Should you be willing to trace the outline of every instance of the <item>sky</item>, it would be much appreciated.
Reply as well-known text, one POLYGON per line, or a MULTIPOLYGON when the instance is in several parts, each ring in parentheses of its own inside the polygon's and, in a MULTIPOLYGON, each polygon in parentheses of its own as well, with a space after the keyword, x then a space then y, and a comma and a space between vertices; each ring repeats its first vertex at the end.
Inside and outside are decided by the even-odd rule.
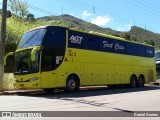
MULTIPOLYGON (((160 33, 160 4, 160 0, 25 0, 27 3, 29 12, 33 14, 36 18, 46 16, 56 15, 69 14, 76 17, 92 23, 105 28, 110 28, 114 30, 123 31, 129 31, 131 28, 131 26, 137 26, 151 31, 155 33, 160 33)), ((1 0, 0 0, 1 3, 3 1, 1 0)))

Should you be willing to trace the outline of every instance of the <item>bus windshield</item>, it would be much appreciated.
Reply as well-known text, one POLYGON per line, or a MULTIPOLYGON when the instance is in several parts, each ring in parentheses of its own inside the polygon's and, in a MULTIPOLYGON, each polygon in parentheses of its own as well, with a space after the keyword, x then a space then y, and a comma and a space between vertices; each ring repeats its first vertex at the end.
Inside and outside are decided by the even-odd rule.
POLYGON ((44 35, 46 31, 46 29, 42 28, 38 29, 36 29, 28 32, 24 34, 19 44, 17 49, 26 48, 28 47, 41 45, 44 35))
POLYGON ((33 61, 31 61, 31 53, 32 49, 28 49, 30 50, 25 50, 18 52, 15 53, 15 60, 14 58, 15 62, 15 69, 14 73, 17 74, 21 74, 34 73, 39 71, 39 59, 40 51, 37 51, 36 54, 36 59, 33 63, 33 61))

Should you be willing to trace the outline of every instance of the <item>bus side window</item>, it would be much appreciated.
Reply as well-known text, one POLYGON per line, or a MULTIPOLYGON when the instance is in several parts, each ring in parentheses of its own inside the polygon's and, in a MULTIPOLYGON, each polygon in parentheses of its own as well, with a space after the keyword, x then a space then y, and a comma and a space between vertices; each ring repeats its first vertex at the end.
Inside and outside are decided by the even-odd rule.
POLYGON ((53 56, 43 56, 42 59, 42 71, 50 71, 55 69, 55 57, 53 56))

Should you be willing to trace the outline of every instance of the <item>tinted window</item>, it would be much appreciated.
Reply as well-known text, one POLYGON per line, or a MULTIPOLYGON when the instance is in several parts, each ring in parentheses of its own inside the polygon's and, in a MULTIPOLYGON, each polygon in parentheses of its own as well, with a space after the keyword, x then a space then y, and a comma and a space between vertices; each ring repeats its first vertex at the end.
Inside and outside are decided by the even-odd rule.
POLYGON ((46 55, 42 57, 42 71, 50 71, 54 69, 55 69, 55 56, 51 56, 47 55, 49 56, 46 55))
POLYGON ((64 28, 57 27, 59 28, 55 27, 48 27, 46 33, 44 37, 43 44, 43 46, 52 47, 65 47, 66 39, 66 32, 64 28))
POLYGON ((53 70, 59 67, 62 62, 62 60, 59 60, 59 64, 56 64, 56 59, 57 55, 59 58, 59 56, 63 58, 64 54, 65 56, 66 40, 66 28, 53 26, 49 26, 46 28, 47 30, 42 43, 43 47, 42 56, 42 61, 43 71, 52 70, 53 70))
POLYGON ((90 34, 78 32, 76 31, 71 31, 70 29, 68 37, 68 47, 75 48, 91 50, 101 51, 114 53, 123 54, 139 56, 146 57, 154 57, 154 48, 152 47, 138 44, 125 41, 123 41, 111 38, 101 37, 103 36, 98 36, 90 34))
POLYGON ((95 50, 100 51, 101 47, 101 42, 100 37, 91 35, 87 35, 88 37, 87 36, 88 39, 86 41, 86 49, 93 50, 95 50))
POLYGON ((154 57, 154 49, 155 48, 148 46, 145 47, 146 57, 154 57))
POLYGON ((136 44, 127 42, 126 45, 126 53, 129 55, 137 55, 136 44))
POLYGON ((143 56, 144 58, 145 54, 145 47, 142 45, 136 45, 137 51, 137 55, 139 56, 143 56))
POLYGON ((37 30, 30 31, 24 34, 19 44, 17 49, 31 47, 29 46, 34 46, 41 45, 42 44, 42 40, 46 31, 46 29, 35 29, 37 30))

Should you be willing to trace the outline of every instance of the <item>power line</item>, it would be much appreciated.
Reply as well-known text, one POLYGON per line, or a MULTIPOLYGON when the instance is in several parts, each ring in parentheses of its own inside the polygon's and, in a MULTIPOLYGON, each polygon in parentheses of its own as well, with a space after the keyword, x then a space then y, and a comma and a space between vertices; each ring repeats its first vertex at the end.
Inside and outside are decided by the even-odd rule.
MULTIPOLYGON (((139 5, 138 5, 132 1, 132 2, 127 0, 123 0, 126 2, 134 6, 136 6, 144 10, 145 11, 153 14, 160 17, 160 14, 154 13, 156 12, 150 11, 150 10, 143 7, 139 5)), ((142 3, 141 2, 141 4, 142 4, 142 3)))
MULTIPOLYGON (((121 24, 125 24, 125 25, 131 22, 126 22, 131 20, 129 20, 129 19, 115 14, 100 8, 95 7, 97 6, 92 5, 82 2, 81 2, 77 0, 73 2, 65 0, 57 0, 58 2, 62 2, 62 4, 65 4, 75 8, 79 10, 83 10, 83 11, 87 9, 87 12, 89 8, 90 9, 89 12, 94 14, 96 16, 100 16, 101 14, 102 13, 110 15, 111 18, 115 18, 116 19, 112 19, 116 22, 121 24), (96 13, 95 11, 96 9, 96 13)), ((31 5, 28 5, 29 8, 40 12, 51 16, 54 15, 58 16, 59 15, 50 11, 45 10, 31 5)), ((147 25, 145 25, 136 21, 131 21, 133 22, 139 26, 143 27, 142 28, 147 25)), ((62 6, 62 15, 63 13, 64 10, 63 5, 62 6)), ((153 28, 149 26, 147 26, 150 28, 153 28)), ((123 0, 126 1, 128 0, 123 0)))
POLYGON ((52 15, 58 15, 58 14, 45 10, 31 5, 28 5, 28 7, 37 11, 41 12, 45 14, 52 15))
MULTIPOLYGON (((63 5, 65 3, 66 5, 68 5, 77 9, 83 10, 83 11, 87 9, 82 6, 81 7, 77 7, 77 3, 76 3, 77 1, 74 1, 74 3, 72 3, 70 1, 63 1, 63 5)), ((124 20, 123 20, 119 17, 119 19, 114 19, 114 21, 120 23, 120 24, 126 24, 126 22, 124 22, 124 20)), ((103 12, 98 12, 98 10, 96 11, 96 14, 93 15, 99 16, 100 14, 98 14, 103 12)), ((89 8, 92 8, 92 9, 89 11, 91 13, 93 12, 93 6, 89 8)), ((95 6, 94 9, 98 9, 95 6)), ((57 1, 62 2, 62 1, 58 0, 57 1)), ((78 3, 79 5, 78 6, 80 6, 80 4, 78 3)), ((88 7, 87 5, 84 5, 88 7)), ((103 11, 104 12, 104 11, 103 11)), ((112 17, 112 16, 111 16, 112 17)))
MULTIPOLYGON (((58 0, 56 1, 63 2, 63 4, 66 4, 72 7, 76 7, 74 8, 84 10, 88 9, 87 10, 91 8, 92 8, 90 11, 91 14, 93 11, 93 6, 94 6, 94 9, 96 9, 96 14, 93 14, 97 16, 98 15, 102 13, 104 13, 110 15, 110 17, 115 18, 114 21, 121 24, 125 24, 125 25, 131 22, 127 22, 125 21, 130 21, 129 19, 118 15, 105 10, 100 8, 95 7, 96 6, 92 5, 85 3, 81 1, 76 0, 76 2, 75 0, 73 4, 73 2, 71 3, 70 1, 64 0, 66 1, 62 0, 58 0)), ((134 20, 131 21, 135 23, 135 25, 140 26, 143 28, 145 28, 143 27, 147 25, 141 23, 134 20)), ((147 27, 151 28, 153 27, 149 26, 147 27)), ((130 18, 133 19, 135 18, 130 18)))
POLYGON ((157 9, 156 9, 149 4, 147 4, 144 2, 139 1, 137 0, 133 0, 136 2, 152 10, 160 14, 160 11, 157 9))
POLYGON ((158 7, 154 5, 153 4, 148 2, 144 0, 142 0, 143 2, 144 3, 150 6, 152 6, 152 8, 159 10, 160 8, 160 7, 158 7))

